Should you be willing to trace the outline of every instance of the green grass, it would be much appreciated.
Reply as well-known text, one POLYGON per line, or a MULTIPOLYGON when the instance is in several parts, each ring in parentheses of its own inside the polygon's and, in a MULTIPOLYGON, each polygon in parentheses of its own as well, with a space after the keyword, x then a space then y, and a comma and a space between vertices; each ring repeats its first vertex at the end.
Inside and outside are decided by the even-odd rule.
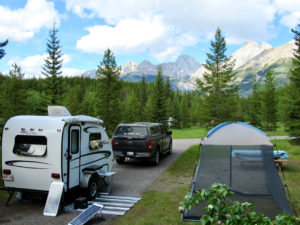
POLYGON ((200 154, 199 147, 200 146, 193 146, 183 153, 182 154, 180 158, 174 162, 167 172, 169 175, 178 177, 180 176, 187 177, 191 177, 192 174, 192 177, 194 173, 194 169, 198 162, 199 157, 201 156, 197 154, 200 154))
MULTIPOLYGON (((181 221, 181 215, 178 210, 179 204, 182 201, 189 190, 189 186, 190 182, 188 184, 180 185, 174 188, 166 188, 160 191, 154 190, 147 191, 143 194, 143 198, 128 212, 123 216, 117 218, 114 224, 119 225, 123 225, 127 224, 138 225, 142 224, 147 225, 163 225, 170 224, 174 225, 181 224, 187 224, 181 221)), ((185 176, 192 178, 194 171, 194 167, 198 152, 198 146, 194 146, 184 152, 180 158, 176 160, 169 170, 163 175, 159 182, 164 183, 166 186, 174 184, 179 183, 180 177, 185 176)), ((192 225, 197 223, 187 223, 192 225)), ((192 179, 188 179, 189 181, 192 179)))
MULTIPOLYGON (((200 138, 204 138, 207 134, 208 130, 204 128, 200 127, 192 126, 194 127, 179 129, 172 129, 173 134, 172 135, 173 138, 176 139, 187 139, 200 138)), ((286 136, 290 135, 285 131, 285 127, 279 124, 279 126, 276 131, 268 131, 264 130, 265 133, 269 136, 286 136)))
POLYGON ((294 205, 297 215, 300 216, 300 146, 293 143, 293 140, 275 140, 271 142, 276 144, 278 149, 286 151, 289 155, 289 161, 283 164, 283 171, 284 177, 280 173, 283 183, 288 185, 288 189, 291 197, 289 199, 289 196, 287 192, 287 196, 292 204, 289 205, 294 205))
POLYGON ((278 125, 280 126, 275 130, 277 131, 263 131, 269 136, 286 136, 290 135, 288 133, 282 125, 278 125))
MULTIPOLYGON (((161 190, 153 190, 147 191, 143 194, 143 198, 124 216, 118 218, 113 223, 117 225, 134 224, 143 224, 147 225, 154 224, 160 225, 169 224, 187 224, 182 222, 181 221, 181 215, 178 211, 179 204, 184 198, 184 197, 189 190, 189 185, 190 183, 187 178, 192 178, 198 154, 198 146, 193 146, 183 153, 180 158, 176 160, 166 173, 162 177, 159 182, 164 183, 166 188, 162 188, 161 190), (173 184, 183 179, 185 178, 187 182, 183 185, 179 185, 174 188, 173 184)), ((289 201, 294 205, 296 214, 300 216, 300 146, 292 144, 290 140, 276 140, 277 148, 287 151, 290 157, 289 162, 285 163, 283 167, 285 178, 282 183, 287 183, 291 198, 289 201)), ((187 223, 192 225, 197 223, 187 223)))
POLYGON ((205 128, 197 127, 189 127, 191 128, 176 129, 172 129, 173 135, 172 133, 172 138, 175 139, 185 139, 200 138, 204 138, 207 134, 207 130, 205 128))

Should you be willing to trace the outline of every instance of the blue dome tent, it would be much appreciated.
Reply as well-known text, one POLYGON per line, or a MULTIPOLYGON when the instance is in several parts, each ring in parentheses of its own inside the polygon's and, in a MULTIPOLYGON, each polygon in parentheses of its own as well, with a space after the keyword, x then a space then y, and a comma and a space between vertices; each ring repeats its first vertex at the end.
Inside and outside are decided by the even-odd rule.
MULTIPOLYGON (((191 192, 193 193, 205 188, 209 188, 214 183, 220 183, 228 185, 234 193, 233 199, 242 202, 246 201, 253 203, 256 211, 261 212, 273 219, 279 212, 285 212, 292 215, 286 196, 284 187, 280 178, 274 161, 273 146, 264 132, 248 124, 240 122, 234 123, 228 122, 219 125, 211 129, 205 138, 200 142, 202 149, 200 159, 196 169, 192 183, 191 192)), ((203 206, 201 204, 183 212, 182 217, 183 221, 200 221, 203 206)))

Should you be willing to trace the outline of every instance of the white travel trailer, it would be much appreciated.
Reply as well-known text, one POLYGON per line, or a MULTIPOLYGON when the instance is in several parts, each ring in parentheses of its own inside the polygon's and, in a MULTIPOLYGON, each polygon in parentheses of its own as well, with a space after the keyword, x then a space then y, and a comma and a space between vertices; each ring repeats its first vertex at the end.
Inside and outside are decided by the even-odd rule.
POLYGON ((83 188, 86 192, 89 198, 94 198, 99 193, 101 176, 111 172, 113 165, 113 154, 109 139, 105 131, 101 125, 102 121, 93 117, 85 116, 71 116, 67 110, 63 107, 57 106, 48 107, 49 116, 18 116, 10 118, 6 123, 3 129, 2 144, 2 175, 5 189, 24 192, 31 191, 37 191, 48 192, 52 181, 64 182, 64 193, 76 188, 83 188))

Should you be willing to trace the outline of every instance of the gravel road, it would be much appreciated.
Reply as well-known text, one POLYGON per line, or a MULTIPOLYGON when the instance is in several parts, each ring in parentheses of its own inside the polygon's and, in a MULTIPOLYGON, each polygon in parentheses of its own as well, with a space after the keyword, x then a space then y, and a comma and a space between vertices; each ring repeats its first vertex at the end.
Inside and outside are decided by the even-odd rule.
POLYGON ((113 171, 116 171, 117 173, 113 179, 112 184, 112 189, 111 194, 115 194, 120 195, 124 194, 127 195, 141 195, 143 191, 147 190, 148 187, 167 170, 176 159, 188 148, 193 145, 197 145, 200 143, 200 139, 177 139, 173 141, 173 151, 171 155, 166 155, 161 157, 159 165, 155 166, 151 165, 151 162, 136 160, 132 159, 125 162, 125 164, 120 165, 115 163, 113 171))
MULTIPOLYGON (((192 145, 196 145, 200 143, 200 139, 178 139, 173 141, 173 151, 171 155, 162 156, 159 166, 152 166, 149 162, 134 160, 128 160, 125 164, 121 165, 115 164, 113 171, 117 172, 112 181, 112 185, 111 194, 124 195, 140 195, 151 186, 152 183, 161 176, 182 153, 192 145)), ((45 201, 23 202, 16 201, 14 197, 6 208, 5 203, 6 199, 0 196, 0 224, 27 225, 39 224, 43 225, 48 224, 54 224, 58 225, 62 224, 66 224, 76 217, 77 213, 62 213, 55 217, 47 217, 43 216, 45 201)), ((111 224, 111 217, 104 216, 105 221, 99 222, 99 219, 89 224, 111 224)))

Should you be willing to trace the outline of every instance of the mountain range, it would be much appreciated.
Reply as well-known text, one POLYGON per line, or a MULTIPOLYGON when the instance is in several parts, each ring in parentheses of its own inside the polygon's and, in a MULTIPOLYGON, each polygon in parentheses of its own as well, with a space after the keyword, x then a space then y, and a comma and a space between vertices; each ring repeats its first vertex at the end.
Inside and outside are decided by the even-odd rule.
MULTIPOLYGON (((257 74, 257 81, 262 84, 268 70, 272 68, 279 86, 287 82, 287 76, 291 63, 295 46, 294 41, 289 42, 279 47, 273 47, 269 44, 265 42, 259 43, 252 41, 250 41, 241 46, 241 47, 231 55, 231 59, 236 63, 234 69, 237 74, 237 78, 236 81, 239 86, 239 94, 242 96, 247 96, 251 94, 251 90, 253 78, 253 74, 257 74)), ((157 67, 161 65, 163 76, 168 76, 173 90, 190 91, 194 90, 196 87, 196 80, 202 78, 205 71, 205 69, 202 63, 196 61, 192 56, 186 55, 180 55, 176 61, 157 65, 152 64, 150 61, 146 60, 138 64, 130 61, 121 67, 121 74, 120 79, 132 82, 139 82, 144 74, 146 82, 154 82, 157 72, 157 67)), ((82 76, 94 78, 97 70, 91 70, 82 74, 82 76)))

